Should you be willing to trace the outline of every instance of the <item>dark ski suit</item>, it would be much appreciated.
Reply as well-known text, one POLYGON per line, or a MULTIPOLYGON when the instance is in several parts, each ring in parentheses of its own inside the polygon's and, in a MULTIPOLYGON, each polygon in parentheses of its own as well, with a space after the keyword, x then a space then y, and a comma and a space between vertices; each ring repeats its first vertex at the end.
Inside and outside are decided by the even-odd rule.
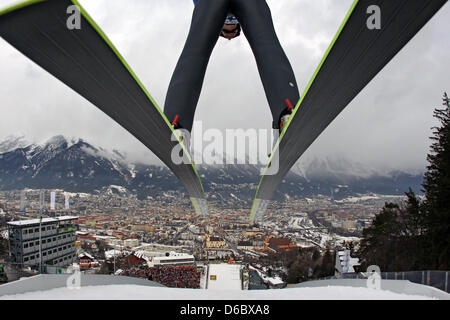
POLYGON ((287 108, 285 100, 289 99, 295 107, 299 99, 299 93, 294 73, 287 57, 282 48, 275 32, 270 10, 265 0, 198 0, 194 10, 190 30, 183 50, 172 77, 168 90, 165 102, 164 111, 171 123, 179 115, 179 127, 192 131, 194 116, 201 90, 209 58, 222 30, 226 18, 232 13, 239 21, 243 31, 251 47, 255 57, 260 75, 273 118, 273 128, 278 130, 280 123, 280 115, 287 108))

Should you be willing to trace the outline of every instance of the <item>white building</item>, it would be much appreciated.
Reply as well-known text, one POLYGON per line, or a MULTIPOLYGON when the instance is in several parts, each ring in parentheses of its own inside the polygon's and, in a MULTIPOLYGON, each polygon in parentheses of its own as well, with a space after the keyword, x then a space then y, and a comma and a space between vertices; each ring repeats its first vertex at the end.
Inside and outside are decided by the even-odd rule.
POLYGON ((152 258, 150 263, 149 264, 150 266, 175 265, 191 265, 195 264, 195 259, 193 255, 177 254, 178 255, 161 256, 152 258))
POLYGON ((137 239, 127 239, 123 241, 123 245, 126 247, 130 248, 139 246, 140 244, 139 240, 137 239))
POLYGON ((355 273, 354 267, 360 265, 359 260, 358 258, 354 258, 350 256, 350 250, 344 250, 340 251, 336 251, 336 263, 335 265, 336 273, 341 274, 351 273, 355 273))

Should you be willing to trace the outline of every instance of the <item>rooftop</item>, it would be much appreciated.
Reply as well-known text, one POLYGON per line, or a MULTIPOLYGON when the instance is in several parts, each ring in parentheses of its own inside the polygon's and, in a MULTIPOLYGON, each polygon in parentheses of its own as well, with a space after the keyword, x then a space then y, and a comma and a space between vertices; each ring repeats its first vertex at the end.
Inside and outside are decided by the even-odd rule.
POLYGON ((180 255, 163 256, 159 257, 154 257, 163 260, 173 260, 175 261, 181 259, 194 259, 194 257, 193 255, 189 255, 187 254, 183 255, 180 254, 180 255))
MULTIPOLYGON (((196 289, 168 288, 160 284, 148 280, 123 276, 98 275, 82 274, 78 285, 68 285, 69 277, 75 276, 70 274, 46 275, 39 275, 8 283, 0 286, 0 299, 5 300, 284 300, 414 300, 449 299, 450 295, 438 289, 409 282, 405 280, 382 280, 381 289, 377 290, 368 287, 365 279, 344 279, 324 280, 304 282, 284 289, 270 290, 240 290, 239 271, 230 269, 225 271, 230 274, 233 285, 225 282, 223 286, 215 287, 210 280, 208 290, 196 289)), ((223 273, 218 273, 216 283, 221 282, 223 273)))
POLYGON ((78 217, 76 216, 60 216, 62 217, 48 218, 42 218, 42 222, 41 219, 37 219, 21 220, 8 222, 7 224, 13 226, 21 226, 38 225, 39 223, 43 224, 57 222, 72 220, 78 219, 78 217))

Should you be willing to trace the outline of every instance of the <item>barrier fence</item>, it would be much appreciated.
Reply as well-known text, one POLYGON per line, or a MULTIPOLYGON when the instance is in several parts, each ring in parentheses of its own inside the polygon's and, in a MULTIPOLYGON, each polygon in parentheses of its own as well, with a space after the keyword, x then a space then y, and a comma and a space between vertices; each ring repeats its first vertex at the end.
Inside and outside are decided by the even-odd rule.
MULTIPOLYGON (((411 271, 407 272, 380 272, 381 279, 390 280, 408 280, 414 283, 431 286, 446 292, 450 294, 449 279, 449 271, 411 271)), ((325 278, 321 278, 320 280, 331 279, 367 279, 367 273, 347 273, 340 276, 334 276, 325 278)))

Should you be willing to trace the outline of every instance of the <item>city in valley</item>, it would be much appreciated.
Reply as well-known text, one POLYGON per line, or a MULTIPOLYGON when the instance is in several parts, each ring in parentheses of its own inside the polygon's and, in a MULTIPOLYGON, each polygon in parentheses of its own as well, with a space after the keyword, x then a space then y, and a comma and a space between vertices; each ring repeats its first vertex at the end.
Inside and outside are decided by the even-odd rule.
MULTIPOLYGON (((48 272, 64 272, 76 265, 82 272, 89 274, 112 274, 144 278, 175 287, 206 288, 216 276, 210 273, 216 268, 217 272, 230 272, 219 268, 220 264, 238 265, 242 289, 286 287, 289 274, 289 256, 294 257, 302 249, 314 249, 322 255, 327 251, 333 252, 333 260, 337 253, 357 245, 363 229, 370 225, 373 218, 387 202, 400 202, 404 197, 372 195, 335 200, 324 196, 284 202, 272 202, 262 222, 249 224, 250 207, 227 207, 221 203, 209 203, 209 216, 197 216, 189 199, 168 193, 164 200, 138 200, 136 196, 110 192, 92 194, 84 193, 66 193, 62 190, 34 190, 0 191, 0 205, 3 241, 9 238, 9 257, 7 247, 0 258, 18 274, 33 274, 44 269, 48 272), (73 235, 73 243, 63 247, 70 254, 60 259, 44 261, 39 259, 29 266, 20 259, 12 260, 14 242, 12 238, 14 228, 24 228, 28 221, 39 227, 38 223, 57 224, 58 234, 63 231, 73 235), (49 200, 52 192, 54 197, 53 206, 49 200), (172 280, 167 273, 173 273, 172 280)), ((42 243, 38 243, 41 247, 32 258, 43 257, 47 252, 42 250, 42 243)), ((332 268, 330 277, 337 268, 332 268)))

